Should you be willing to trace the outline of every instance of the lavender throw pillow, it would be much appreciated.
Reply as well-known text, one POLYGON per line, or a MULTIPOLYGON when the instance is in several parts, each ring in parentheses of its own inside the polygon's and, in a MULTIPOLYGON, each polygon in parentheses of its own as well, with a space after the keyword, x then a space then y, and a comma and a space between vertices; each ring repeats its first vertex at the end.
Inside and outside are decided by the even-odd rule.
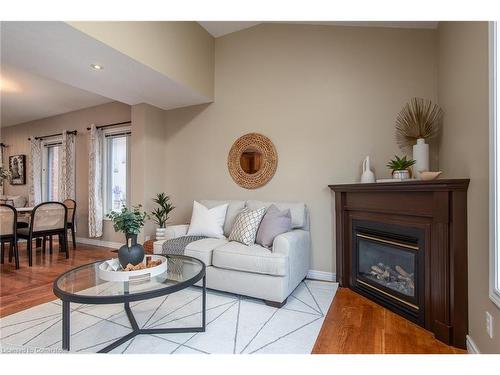
POLYGON ((274 238, 280 234, 287 232, 291 230, 291 214, 290 209, 280 211, 273 203, 267 210, 260 224, 256 238, 256 243, 267 248, 271 248, 273 244, 274 238))

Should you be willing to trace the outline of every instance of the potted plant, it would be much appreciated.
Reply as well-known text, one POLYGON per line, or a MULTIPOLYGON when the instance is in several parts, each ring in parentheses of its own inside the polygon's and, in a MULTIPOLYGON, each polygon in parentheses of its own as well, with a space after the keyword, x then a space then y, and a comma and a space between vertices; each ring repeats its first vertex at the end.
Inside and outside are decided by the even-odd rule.
POLYGON ((143 246, 137 243, 137 236, 144 225, 145 221, 148 216, 146 212, 141 211, 142 205, 134 206, 130 209, 125 206, 122 207, 121 211, 112 211, 105 216, 112 220, 114 229, 115 231, 124 233, 126 238, 126 244, 121 247, 118 252, 118 257, 121 265, 124 269, 129 264, 136 265, 142 262, 144 257, 144 250, 143 246))
POLYGON ((392 170, 392 175, 394 179, 398 179, 405 180, 411 178, 411 166, 415 165, 416 160, 409 159, 405 156, 401 158, 396 155, 395 154, 395 158, 391 160, 387 165, 388 168, 392 170))
POLYGON ((151 213, 152 218, 155 223, 160 227, 156 229, 156 240, 161 240, 165 239, 165 235, 167 220, 168 222, 170 212, 175 208, 172 204, 170 200, 169 196, 162 192, 157 194, 153 201, 160 207, 156 207, 151 213))

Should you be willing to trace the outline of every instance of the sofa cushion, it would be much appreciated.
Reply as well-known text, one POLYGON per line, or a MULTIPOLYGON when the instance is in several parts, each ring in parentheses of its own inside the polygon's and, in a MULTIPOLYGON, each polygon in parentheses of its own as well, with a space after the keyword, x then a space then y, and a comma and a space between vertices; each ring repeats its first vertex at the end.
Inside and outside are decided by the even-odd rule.
POLYGON ((241 271, 278 276, 285 276, 288 271, 288 258, 285 254, 274 253, 268 249, 256 244, 249 246, 244 245, 238 242, 232 241, 214 250, 212 258, 212 265, 219 268, 236 270, 241 271))
POLYGON ((210 208, 224 204, 228 203, 228 207, 224 224, 223 231, 225 236, 228 237, 231 231, 235 220, 238 215, 243 209, 245 206, 245 201, 235 200, 201 200, 200 203, 210 209, 210 208))
POLYGON ((290 231, 291 227, 291 216, 290 209, 280 210, 273 204, 267 210, 258 229, 255 242, 260 245, 266 248, 272 248, 274 239, 277 235, 290 231))
POLYGON ((262 219, 266 212, 266 210, 263 206, 262 208, 255 210, 250 210, 247 208, 240 212, 234 224, 229 237, 229 241, 237 241, 245 245, 251 245, 255 243, 256 234, 262 219))
POLYGON ((214 207, 209 208, 204 205, 194 201, 190 225, 187 234, 189 236, 203 236, 215 238, 224 238, 223 227, 225 221, 228 204, 224 204, 214 207))
POLYGON ((212 238, 203 239, 189 243, 186 247, 184 253, 185 255, 194 257, 204 262, 206 266, 212 265, 212 254, 213 250, 221 246, 225 245, 228 241, 224 238, 220 239, 212 238))
POLYGON ((281 210, 291 209, 290 210, 292 221, 292 229, 303 228, 306 224, 306 208, 304 203, 298 202, 266 202, 254 200, 250 200, 246 202, 246 206, 250 209, 253 210, 257 209, 261 207, 268 207, 273 204, 281 210))

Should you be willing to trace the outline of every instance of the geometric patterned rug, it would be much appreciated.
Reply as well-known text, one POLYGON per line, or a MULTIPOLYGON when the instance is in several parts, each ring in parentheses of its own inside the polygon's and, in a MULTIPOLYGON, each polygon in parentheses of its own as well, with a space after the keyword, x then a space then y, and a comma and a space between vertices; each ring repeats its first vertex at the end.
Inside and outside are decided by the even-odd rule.
MULTIPOLYGON (((251 354, 255 353, 304 354, 311 352, 329 307, 337 289, 338 283, 304 280, 288 298, 287 304, 280 309, 265 305, 261 300, 207 289, 206 333, 181 333, 146 335, 138 335, 115 349, 111 353, 216 354, 251 354)), ((56 353, 61 352, 61 304, 58 299, 0 319, 0 346, 3 352, 19 352, 56 353)), ((71 304, 71 353, 93 353, 130 332, 131 328, 122 304, 106 305, 87 305, 71 304)), ((197 287, 191 287, 170 295, 129 304, 140 327, 152 328, 187 327, 201 324, 201 290, 197 287)))

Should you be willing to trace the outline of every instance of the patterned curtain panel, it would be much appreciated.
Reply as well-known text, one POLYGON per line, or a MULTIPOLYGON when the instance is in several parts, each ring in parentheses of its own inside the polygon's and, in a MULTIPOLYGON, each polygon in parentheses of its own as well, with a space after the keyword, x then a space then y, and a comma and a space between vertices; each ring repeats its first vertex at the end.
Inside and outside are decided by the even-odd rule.
POLYGON ((59 192, 59 200, 63 201, 66 199, 75 199, 75 148, 76 134, 68 134, 65 129, 62 133, 62 141, 60 159, 61 160, 60 167, 59 192))
MULTIPOLYGON (((0 166, 3 166, 3 147, 0 146, 0 166)), ((2 181, 2 183, 0 185, 0 195, 4 195, 4 186, 3 184, 7 181, 2 181)))
POLYGON ((31 136, 30 147, 31 152, 29 164, 30 168, 29 169, 28 179, 29 189, 29 205, 34 206, 42 202, 42 149, 41 140, 31 136))
POLYGON ((96 128, 92 123, 89 137, 89 221, 89 237, 101 237, 103 233, 103 210, 102 187, 102 163, 103 141, 103 131, 96 128))

